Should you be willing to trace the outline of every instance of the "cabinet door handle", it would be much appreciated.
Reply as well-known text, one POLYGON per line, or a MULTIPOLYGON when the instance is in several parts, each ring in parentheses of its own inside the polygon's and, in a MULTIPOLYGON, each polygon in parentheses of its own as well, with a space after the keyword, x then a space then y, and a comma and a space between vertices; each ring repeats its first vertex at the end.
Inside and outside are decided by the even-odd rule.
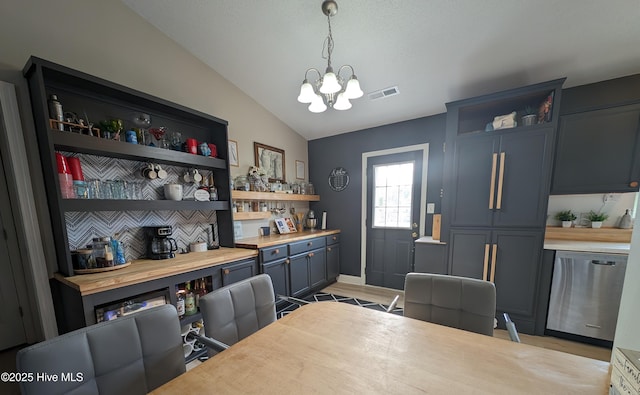
POLYGON ((274 249, 276 250, 273 250, 272 254, 279 254, 280 250, 279 252, 279 249, 274 249))
POLYGON ((313 243, 312 242, 308 242, 307 245, 308 246, 312 246, 313 243))
POLYGON ((337 240, 337 238, 338 237, 334 236, 332 238, 333 241, 337 240))
POLYGON ((493 209, 494 204, 495 192, 496 166, 497 168, 497 153, 493 153, 492 158, 492 164, 491 177, 490 186, 489 205, 489 209, 493 209))
POLYGON ((329 247, 328 246, 327 251, 332 251, 332 249, 333 248, 329 247))
POLYGON ((492 266, 491 267, 490 282, 494 283, 495 281, 496 262, 497 260, 497 244, 493 244, 492 249, 492 254, 491 261, 492 266))
POLYGON ((312 253, 309 253, 308 255, 309 257, 313 257, 314 255, 313 251, 312 253))
POLYGON ((487 279, 488 270, 489 258, 489 254, 490 248, 489 244, 485 244, 485 248, 483 266, 483 276, 482 278, 485 282, 487 279))
POLYGON ((629 186, 633 188, 634 188, 638 187, 639 183, 637 181, 634 181, 630 182, 629 186))
POLYGON ((285 264, 290 264, 290 259, 286 259, 285 262, 285 264))
POLYGON ((224 269, 223 273, 225 274, 223 275, 227 275, 231 272, 230 271, 229 269, 224 269))
POLYGON ((505 161, 505 152, 501 152, 500 155, 500 168, 498 182, 498 194, 497 198, 496 209, 501 209, 502 198, 503 186, 504 177, 505 161))

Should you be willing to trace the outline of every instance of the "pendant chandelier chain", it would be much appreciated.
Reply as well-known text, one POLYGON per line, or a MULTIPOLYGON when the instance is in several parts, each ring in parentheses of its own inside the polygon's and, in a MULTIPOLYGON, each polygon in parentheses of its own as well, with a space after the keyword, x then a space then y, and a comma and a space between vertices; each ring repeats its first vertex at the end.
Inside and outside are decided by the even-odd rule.
POLYGON ((328 27, 329 33, 325 40, 323 44, 322 54, 322 58, 328 60, 328 67, 331 67, 331 56, 333 49, 334 45, 334 41, 332 35, 331 21, 330 23, 331 16, 329 15, 327 16, 328 22, 328 27))

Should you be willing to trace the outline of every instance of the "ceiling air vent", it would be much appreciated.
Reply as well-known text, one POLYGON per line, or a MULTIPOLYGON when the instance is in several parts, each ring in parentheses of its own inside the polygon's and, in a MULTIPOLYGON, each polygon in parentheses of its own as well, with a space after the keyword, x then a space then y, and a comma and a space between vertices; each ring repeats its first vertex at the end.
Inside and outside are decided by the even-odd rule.
POLYGON ((368 96, 370 100, 376 100, 389 97, 394 96, 399 94, 399 90, 397 86, 394 86, 369 93, 368 96))

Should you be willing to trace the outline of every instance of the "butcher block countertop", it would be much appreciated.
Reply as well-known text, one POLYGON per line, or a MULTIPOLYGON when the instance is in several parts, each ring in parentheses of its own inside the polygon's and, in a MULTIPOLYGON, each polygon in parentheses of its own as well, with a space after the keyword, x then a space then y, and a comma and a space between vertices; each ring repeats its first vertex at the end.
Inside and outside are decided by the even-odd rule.
POLYGON ((79 275, 65 277, 59 273, 55 273, 55 279, 79 291, 82 296, 87 295, 167 277, 236 261, 257 256, 257 251, 241 248, 229 248, 221 247, 221 248, 204 252, 196 252, 185 254, 177 254, 175 258, 160 260, 143 259, 134 261, 128 266, 121 269, 105 272, 79 275))
POLYGON ((598 229, 586 228, 571 228, 547 227, 545 235, 544 248, 548 250, 554 250, 584 252, 621 254, 629 255, 632 229, 602 228, 598 229))
POLYGON ((287 234, 274 234, 267 236, 262 236, 247 238, 236 240, 236 247, 252 249, 257 249, 294 242, 312 238, 328 236, 334 234, 340 233, 340 230, 314 230, 312 231, 306 231, 287 234))

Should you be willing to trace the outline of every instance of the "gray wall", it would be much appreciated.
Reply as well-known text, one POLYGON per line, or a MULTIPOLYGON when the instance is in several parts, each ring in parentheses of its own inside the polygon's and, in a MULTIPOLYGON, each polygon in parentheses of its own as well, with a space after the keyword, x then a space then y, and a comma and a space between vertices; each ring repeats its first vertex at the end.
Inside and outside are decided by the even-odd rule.
MULTIPOLYGON (((310 205, 319 218, 322 211, 327 211, 327 227, 333 229, 341 229, 341 274, 361 276, 361 223, 362 197, 361 193, 362 181, 362 153, 425 143, 429 143, 427 194, 427 202, 434 202, 436 206, 435 212, 440 213, 440 190, 442 186, 442 176, 444 155, 442 149, 445 138, 445 114, 426 117, 345 134, 309 141, 308 149, 309 155, 309 179, 314 185, 316 193, 321 196, 321 200, 310 205), (334 167, 343 167, 348 171, 350 182, 347 188, 340 192, 335 192, 330 189, 327 178, 334 167)), ((425 230, 426 235, 431 235, 432 215, 427 215, 425 230)))

